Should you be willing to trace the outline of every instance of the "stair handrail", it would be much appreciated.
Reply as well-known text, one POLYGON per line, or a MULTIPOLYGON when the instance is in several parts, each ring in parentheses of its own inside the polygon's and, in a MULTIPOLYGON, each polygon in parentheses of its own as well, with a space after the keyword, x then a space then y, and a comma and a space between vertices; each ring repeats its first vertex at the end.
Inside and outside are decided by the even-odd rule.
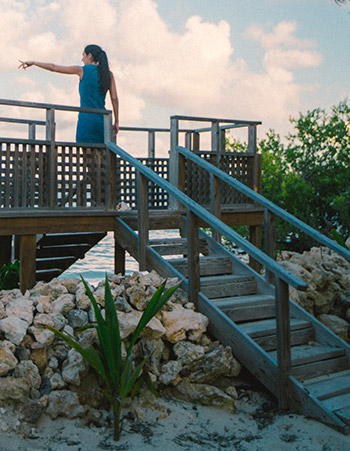
POLYGON ((129 154, 116 144, 112 143, 107 143, 107 148, 115 154, 134 166, 138 172, 142 174, 149 180, 153 182, 173 196, 185 207, 207 223, 208 225, 235 242, 246 252, 268 269, 297 290, 306 290, 307 284, 282 266, 236 232, 203 207, 198 204, 176 187, 158 175, 129 154))
POLYGON ((209 173, 216 177, 262 206, 301 230, 316 241, 333 250, 339 254, 348 261, 350 261, 350 251, 341 246, 335 241, 330 239, 302 221, 267 199, 253 190, 216 167, 198 156, 186 148, 180 146, 176 146, 176 150, 182 155, 204 169, 209 173))

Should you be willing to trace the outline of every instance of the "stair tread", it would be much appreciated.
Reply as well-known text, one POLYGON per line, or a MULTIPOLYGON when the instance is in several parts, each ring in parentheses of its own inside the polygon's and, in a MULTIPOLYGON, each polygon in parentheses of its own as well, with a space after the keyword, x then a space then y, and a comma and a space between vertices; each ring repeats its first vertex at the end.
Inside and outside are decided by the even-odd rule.
POLYGON ((249 281, 249 282, 254 280, 254 276, 238 275, 231 274, 229 275, 213 276, 209 276, 201 277, 200 280, 201 287, 208 286, 222 285, 224 283, 226 284, 231 283, 249 281))
MULTIPOLYGON (((214 256, 200 256, 199 260, 200 264, 206 263, 221 262, 230 262, 230 260, 228 257, 224 257, 218 256, 220 257, 214 256)), ((166 260, 173 265, 178 265, 187 263, 187 258, 185 257, 181 257, 177 258, 171 259, 166 260)))
POLYGON ((320 400, 322 400, 339 395, 350 392, 350 370, 344 371, 326 375, 322 377, 316 379, 304 381, 304 385, 306 389, 320 400))
POLYGON ((223 310, 227 308, 237 307, 243 307, 266 304, 275 303, 275 296, 259 294, 255 294, 257 295, 252 295, 231 297, 223 298, 211 299, 210 301, 218 307, 223 310))
MULTIPOLYGON (((271 335, 276 333, 276 319, 268 319, 264 320, 244 323, 239 325, 240 330, 248 335, 252 337, 257 337, 267 335, 271 335)), ((309 321, 298 319, 291 319, 290 326, 290 330, 296 330, 305 328, 310 327, 311 323, 309 321)))
MULTIPOLYGON (((345 350, 329 346, 320 345, 316 345, 303 345, 295 346, 291 348, 291 360, 292 366, 296 366, 329 359, 345 355, 345 350)), ((268 354, 277 361, 277 351, 270 351, 268 354)))

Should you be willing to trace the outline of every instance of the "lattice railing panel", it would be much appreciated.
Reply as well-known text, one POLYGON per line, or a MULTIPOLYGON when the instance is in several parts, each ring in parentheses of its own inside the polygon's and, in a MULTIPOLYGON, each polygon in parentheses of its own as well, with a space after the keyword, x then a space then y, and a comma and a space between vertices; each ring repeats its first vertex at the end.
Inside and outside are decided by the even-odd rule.
MULTIPOLYGON (((132 209, 136 209, 137 182, 136 177, 136 170, 127 162, 121 159, 117 159, 117 203, 124 202, 129 205, 132 209)), ((148 183, 148 189, 149 209, 164 209, 168 208, 168 194, 156 184, 150 181, 148 183)), ((148 158, 137 159, 142 163, 151 169, 164 179, 168 180, 168 159, 154 158, 156 159, 148 158)))
MULTIPOLYGON (((217 154, 212 152, 201 152, 197 154, 208 162, 216 166, 221 170, 249 187, 253 188, 253 156, 245 154, 240 155, 238 154, 227 153, 220 155, 220 161, 217 165, 217 154)), ((187 160, 186 169, 186 194, 198 203, 207 206, 210 204, 210 195, 211 191, 210 178, 209 174, 204 170, 193 163, 187 160)), ((220 193, 221 205, 226 206, 236 204, 250 203, 252 201, 233 188, 223 183, 220 193)))

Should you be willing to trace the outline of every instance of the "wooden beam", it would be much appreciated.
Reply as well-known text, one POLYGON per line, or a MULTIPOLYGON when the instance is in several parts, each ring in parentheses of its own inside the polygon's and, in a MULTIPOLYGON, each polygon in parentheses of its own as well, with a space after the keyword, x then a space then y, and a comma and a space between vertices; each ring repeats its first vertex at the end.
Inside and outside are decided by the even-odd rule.
POLYGON ((289 291, 289 287, 286 282, 276 277, 276 324, 277 346, 277 359, 279 375, 278 396, 279 407, 282 411, 288 408, 288 395, 289 377, 291 373, 290 325, 289 291))
POLYGON ((187 209, 186 233, 188 246, 187 256, 188 260, 188 277, 189 289, 188 293, 190 302, 193 302, 197 310, 198 308, 198 294, 200 290, 200 281, 199 258, 199 242, 198 221, 198 217, 194 213, 187 209))
POLYGON ((0 236, 0 268, 5 264, 7 265, 11 263, 12 249, 12 235, 9 235, 5 236, 0 236))
POLYGON ((20 288, 23 294, 24 294, 26 290, 31 289, 35 285, 36 275, 36 235, 22 235, 20 238, 20 288))
POLYGON ((114 232, 115 247, 114 258, 114 266, 115 274, 120 274, 124 275, 125 273, 125 260, 126 252, 124 248, 119 244, 118 239, 118 233, 114 232))
MULTIPOLYGON (((262 230, 261 226, 259 226, 253 225, 249 226, 250 238, 250 242, 255 246, 260 249, 261 249, 261 240, 262 230)), ((257 272, 259 273, 262 267, 263 266, 250 256, 249 257, 249 266, 257 272)))
POLYGON ((141 272, 147 269, 146 264, 147 256, 146 256, 148 241, 149 243, 149 236, 148 193, 148 178, 139 172, 138 171, 137 178, 137 196, 138 218, 138 234, 139 238, 138 243, 138 254, 139 268, 141 272))

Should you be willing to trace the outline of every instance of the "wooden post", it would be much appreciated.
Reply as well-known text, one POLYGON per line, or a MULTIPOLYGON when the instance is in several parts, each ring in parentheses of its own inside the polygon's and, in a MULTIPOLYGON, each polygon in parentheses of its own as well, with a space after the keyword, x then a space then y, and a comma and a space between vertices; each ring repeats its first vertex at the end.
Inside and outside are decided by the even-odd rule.
POLYGON ((193 150, 195 151, 199 151, 200 147, 200 136, 199 132, 193 132, 193 150))
POLYGON ((185 147, 189 150, 193 149, 192 148, 192 132, 186 132, 185 137, 185 147))
POLYGON ((147 247, 149 240, 149 221, 148 198, 148 181, 147 177, 142 174, 138 172, 137 175, 137 196, 138 218, 138 253, 139 267, 140 271, 147 270, 147 247))
MULTIPOLYGON (((219 220, 221 217, 221 211, 220 188, 220 182, 218 178, 212 174, 210 174, 210 181, 211 203, 211 213, 217 217, 219 220)), ((221 234, 215 230, 213 229, 212 228, 212 233, 213 237, 217 242, 221 242, 221 234)))
MULTIPOLYGON (((171 144, 169 161, 169 182, 176 187, 180 186, 179 185, 179 154, 176 149, 178 145, 178 141, 179 137, 178 138, 179 120, 175 117, 171 117, 171 124, 170 128, 171 136, 170 135, 171 140, 171 144)), ((169 202, 169 209, 178 209, 179 206, 177 201, 170 195, 169 202)))
POLYGON ((189 301, 194 303, 197 310, 198 308, 198 294, 200 290, 200 278, 199 255, 199 248, 198 217, 194 213, 187 209, 186 233, 187 239, 187 253, 188 265, 189 301))
POLYGON ((155 157, 155 132, 153 131, 148 131, 148 157, 154 159, 155 157))
POLYGON ((112 113, 109 113, 104 115, 104 142, 106 143, 111 142, 115 142, 113 131, 112 120, 112 113))
POLYGON ((22 293, 24 294, 26 290, 31 289, 35 285, 36 277, 36 235, 21 235, 20 238, 20 288, 22 293))
POLYGON ((9 235, 5 236, 0 236, 0 270, 5 263, 7 265, 11 263, 12 253, 12 235, 9 235))
POLYGON ((284 410, 288 408, 288 386, 291 369, 290 329, 290 320, 289 297, 289 287, 286 282, 276 277, 276 292, 275 296, 276 308, 276 324, 277 346, 277 359, 279 374, 278 399, 280 409, 284 410))
POLYGON ((111 210, 115 210, 117 202, 117 179, 116 162, 117 156, 106 148, 106 167, 104 173, 105 181, 104 179, 105 197, 105 209, 111 210))
POLYGON ((28 138, 31 140, 35 140, 36 136, 36 127, 35 123, 32 123, 28 124, 28 138))
MULTIPOLYGON (((264 213, 264 227, 265 249, 265 253, 271 258, 275 260, 276 258, 276 233, 275 216, 272 212, 265 208, 264 213)), ((274 275, 270 270, 266 270, 265 278, 268 284, 274 284, 274 275)))
POLYGON ((49 144, 50 150, 48 156, 47 186, 49 191, 48 196, 48 201, 49 207, 54 208, 57 206, 57 159, 56 155, 55 134, 55 110, 52 108, 46 110, 46 139, 51 143, 49 144))
POLYGON ((259 191, 259 186, 258 188, 259 183, 258 164, 257 158, 258 159, 256 150, 257 150, 256 144, 257 136, 257 129, 256 125, 254 125, 250 124, 249 126, 248 124, 248 153, 252 154, 254 155, 253 172, 253 190, 257 192, 259 191))
POLYGON ((220 130, 219 128, 219 124, 217 121, 213 121, 212 123, 211 130, 211 143, 212 151, 217 153, 215 154, 218 155, 219 149, 219 134, 220 130))
MULTIPOLYGON (((260 225, 252 225, 254 226, 249 226, 250 240, 251 243, 258 248, 261 249, 261 229, 262 229, 260 225)), ((250 256, 249 257, 249 266, 257 272, 259 272, 262 268, 261 264, 254 259, 250 256)))
POLYGON ((118 242, 116 236, 117 238, 117 232, 114 232, 114 240, 115 244, 114 255, 114 266, 115 274, 120 274, 124 275, 125 273, 125 258, 126 254, 125 250, 118 242))

